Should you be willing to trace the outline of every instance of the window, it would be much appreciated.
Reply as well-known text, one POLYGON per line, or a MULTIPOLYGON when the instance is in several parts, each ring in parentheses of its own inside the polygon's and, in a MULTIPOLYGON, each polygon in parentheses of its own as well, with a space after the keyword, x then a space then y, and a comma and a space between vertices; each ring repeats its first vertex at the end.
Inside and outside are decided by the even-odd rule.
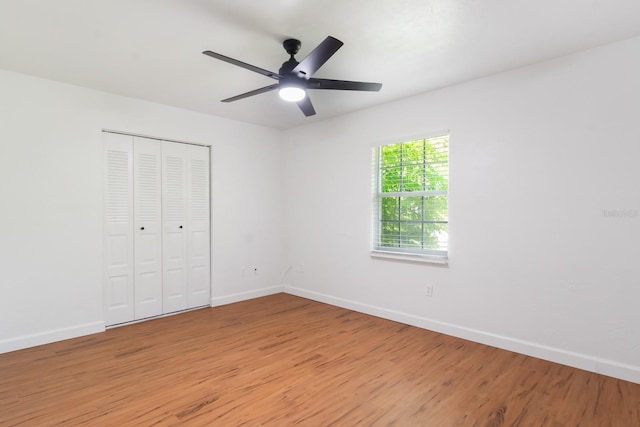
POLYGON ((390 253, 426 256, 434 260, 446 261, 448 244, 448 134, 431 138, 419 139, 386 145, 374 148, 374 218, 373 253, 390 253))

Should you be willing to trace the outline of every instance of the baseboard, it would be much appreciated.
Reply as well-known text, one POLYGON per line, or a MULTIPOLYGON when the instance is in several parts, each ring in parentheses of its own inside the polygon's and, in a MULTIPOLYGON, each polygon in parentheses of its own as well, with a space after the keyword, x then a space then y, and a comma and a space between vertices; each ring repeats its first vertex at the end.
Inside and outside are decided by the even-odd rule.
POLYGON ((221 296, 212 297, 210 301, 211 307, 215 307, 256 298, 283 292, 283 287, 280 285, 276 286, 264 288, 221 296))
POLYGON ((4 353, 55 342, 106 331, 104 320, 90 323, 46 331, 39 333, 21 336, 0 341, 0 353, 4 353))
POLYGON ((526 355, 585 370, 640 384, 640 366, 635 366, 538 344, 443 322, 354 301, 285 285, 283 288, 283 292, 367 314, 453 336, 526 355))
MULTIPOLYGON (((104 321, 99 321, 86 324, 66 328, 62 328, 3 340, 0 340, 0 354, 32 347, 64 340, 102 332, 106 330, 104 321)), ((212 307, 224 305, 278 293, 283 292, 283 286, 276 286, 211 298, 209 303, 212 307)))

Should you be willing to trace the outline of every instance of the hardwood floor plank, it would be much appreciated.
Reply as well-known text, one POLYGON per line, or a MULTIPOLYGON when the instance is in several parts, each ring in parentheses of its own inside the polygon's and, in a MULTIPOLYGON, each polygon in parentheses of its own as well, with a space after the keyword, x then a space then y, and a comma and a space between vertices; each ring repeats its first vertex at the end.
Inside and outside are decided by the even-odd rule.
POLYGON ((551 426, 640 426, 640 385, 595 374, 285 294, 279 294, 244 302, 201 310, 108 330, 104 333, 0 355, 0 426, 88 425, 303 426, 551 426))

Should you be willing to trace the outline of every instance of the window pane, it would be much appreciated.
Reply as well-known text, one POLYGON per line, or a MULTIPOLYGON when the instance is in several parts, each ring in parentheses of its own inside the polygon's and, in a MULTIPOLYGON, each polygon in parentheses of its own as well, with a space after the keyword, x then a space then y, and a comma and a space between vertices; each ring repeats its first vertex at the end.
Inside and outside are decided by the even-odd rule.
POLYGON ((412 165, 407 165, 402 168, 402 191, 419 191, 423 190, 424 184, 424 164, 410 164, 412 165))
POLYGON ((440 137, 427 140, 425 144, 425 164, 426 190, 448 190, 448 143, 446 137, 440 137))
POLYGON ((401 245, 405 248, 411 248, 418 249, 422 248, 422 223, 409 223, 401 222, 400 227, 401 245))
POLYGON ((400 219, 405 221, 407 220, 411 220, 422 221, 422 212, 423 208, 422 201, 422 197, 400 197, 400 219))
POLYGON ((420 164, 424 163, 424 140, 420 140, 416 141, 406 142, 401 144, 402 152, 402 162, 405 164, 420 164))
POLYGON ((381 155, 380 166, 383 168, 391 166, 396 166, 400 164, 401 154, 401 144, 392 144, 381 147, 380 153, 381 155))
POLYGON ((447 251, 448 231, 448 224, 432 224, 424 223, 424 248, 430 250, 447 251))
POLYGON ((434 163, 425 165, 425 173, 426 181, 425 190, 448 190, 448 165, 441 163, 434 163))
POLYGON ((398 166, 399 167, 389 167, 381 169, 381 192, 396 192, 401 191, 401 176, 402 168, 398 166))
POLYGON ((425 161, 428 163, 448 161, 448 137, 441 137, 439 138, 433 138, 426 140, 425 145, 425 161))
POLYGON ((424 221, 448 221, 448 205, 447 201, 448 197, 445 195, 440 196, 428 196, 424 197, 424 221))
POLYGON ((399 233, 399 223, 395 222, 381 222, 380 246, 399 247, 399 242, 400 238, 399 233))
POLYGON ((399 197, 383 197, 381 203, 381 220, 398 220, 398 205, 399 197))

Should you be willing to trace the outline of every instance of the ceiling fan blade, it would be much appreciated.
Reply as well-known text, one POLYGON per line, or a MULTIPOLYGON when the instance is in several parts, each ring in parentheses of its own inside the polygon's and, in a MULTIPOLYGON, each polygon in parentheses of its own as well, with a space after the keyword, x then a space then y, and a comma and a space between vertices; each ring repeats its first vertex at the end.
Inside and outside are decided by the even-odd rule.
POLYGON ((315 110, 308 95, 307 94, 304 99, 298 102, 297 103, 297 104, 306 117, 312 116, 316 114, 315 110))
POLYGON ((307 79, 309 79, 333 54, 342 47, 343 42, 330 36, 329 36, 321 43, 293 69, 293 73, 297 73, 307 79))
POLYGON ((282 77, 280 74, 267 70, 254 66, 232 58, 210 51, 204 51, 203 54, 246 69, 268 77, 278 80, 282 77))
POLYGON ((342 90, 365 91, 378 91, 382 88, 382 83, 375 83, 339 80, 324 79, 310 78, 306 86, 309 89, 321 89, 342 90))
POLYGON ((223 100, 220 102, 231 102, 246 98, 252 96, 260 94, 274 90, 278 88, 279 84, 277 83, 258 89, 239 95, 229 98, 223 100))

